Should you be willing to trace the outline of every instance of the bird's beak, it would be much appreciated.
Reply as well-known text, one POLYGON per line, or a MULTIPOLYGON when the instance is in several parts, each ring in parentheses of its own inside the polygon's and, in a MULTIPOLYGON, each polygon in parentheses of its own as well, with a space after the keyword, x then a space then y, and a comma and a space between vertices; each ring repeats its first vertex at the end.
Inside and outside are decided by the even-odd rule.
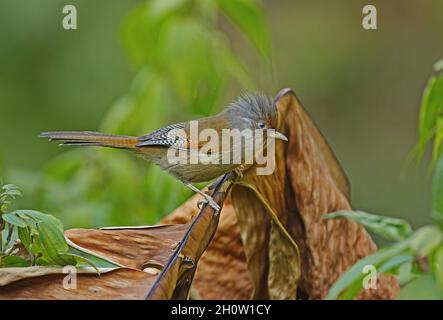
POLYGON ((277 131, 275 131, 271 133, 270 136, 276 139, 279 139, 284 141, 288 141, 288 138, 284 135, 281 133, 277 131))

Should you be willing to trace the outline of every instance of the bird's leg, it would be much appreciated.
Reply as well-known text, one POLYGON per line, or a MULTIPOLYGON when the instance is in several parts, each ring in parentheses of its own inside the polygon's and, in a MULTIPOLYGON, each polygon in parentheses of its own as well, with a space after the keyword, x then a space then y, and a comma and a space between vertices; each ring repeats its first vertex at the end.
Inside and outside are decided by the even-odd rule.
POLYGON ((207 186, 207 190, 205 191, 204 192, 208 194, 214 190, 220 183, 222 181, 225 179, 225 175, 222 175, 219 177, 210 184, 207 186))
POLYGON ((221 208, 220 207, 211 196, 207 194, 200 190, 196 187, 190 183, 185 183, 186 186, 195 192, 203 196, 204 198, 204 200, 200 200, 198 203, 198 207, 200 208, 202 204, 209 204, 215 211, 217 215, 219 213, 221 208))
POLYGON ((202 192, 205 192, 206 194, 210 194, 220 182, 226 179, 226 175, 228 175, 227 179, 233 182, 241 180, 243 177, 243 172, 245 169, 244 165, 240 165, 237 167, 232 171, 226 174, 219 177, 210 184, 207 186, 207 190, 202 192))

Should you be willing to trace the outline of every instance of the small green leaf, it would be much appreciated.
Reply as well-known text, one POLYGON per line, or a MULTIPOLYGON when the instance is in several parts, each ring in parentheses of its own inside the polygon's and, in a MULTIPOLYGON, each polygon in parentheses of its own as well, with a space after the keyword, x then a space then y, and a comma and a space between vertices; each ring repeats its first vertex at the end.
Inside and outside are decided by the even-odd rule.
POLYGON ((431 76, 429 80, 426 88, 424 91, 420 109, 419 124, 419 140, 416 147, 417 153, 417 159, 420 160, 424 154, 427 144, 432 138, 436 131, 437 120, 443 111, 443 75, 439 74, 431 76))
MULTIPOLYGON (((385 263, 389 262, 389 266, 391 268, 397 267, 398 265, 389 261, 397 256, 401 254, 408 253, 409 243, 407 239, 394 245, 383 248, 371 255, 360 260, 349 269, 334 283, 325 299, 352 299, 359 293, 363 285, 363 280, 366 275, 362 273, 364 266, 371 265, 378 269, 385 263)), ((405 261, 399 259, 397 262, 399 265, 405 261)), ((387 270, 387 267, 383 268, 387 270)))
MULTIPOLYGON (((413 262, 414 256, 407 253, 401 253, 390 258, 381 264, 376 266, 377 276, 382 273, 389 274, 396 274, 401 266, 405 264, 413 262)), ((340 294, 340 299, 354 299, 363 288, 363 281, 367 274, 362 274, 362 276, 350 286, 340 294)))
POLYGON ((1 187, 1 196, 6 196, 17 197, 22 195, 21 191, 20 190, 16 185, 11 184, 7 184, 1 187))
POLYGON ((28 267, 30 264, 30 262, 18 256, 15 256, 14 255, 10 256, 2 257, 0 260, 0 267, 4 268, 5 267, 28 267))
POLYGON ((435 226, 424 226, 413 233, 410 237, 395 244, 381 249, 373 254, 362 259, 355 264, 337 280, 331 288, 326 299, 352 299, 359 293, 362 287, 362 281, 366 275, 360 273, 366 265, 373 265, 379 273, 390 273, 394 271, 398 273, 401 266, 406 264, 409 265, 417 257, 427 256, 441 244, 443 240, 443 234, 440 229, 435 226))
POLYGON ((397 300, 439 300, 443 299, 443 289, 439 288, 436 283, 435 278, 431 275, 422 275, 405 286, 396 297, 397 300))
POLYGON ((416 230, 410 239, 410 246, 414 254, 420 257, 427 256, 441 244, 443 240, 443 233, 438 227, 431 225, 427 226, 419 228, 421 229, 416 230))
POLYGON ((36 239, 36 243, 38 243, 41 249, 41 252, 44 258, 50 263, 56 265, 75 265, 75 260, 67 258, 63 254, 68 252, 68 246, 66 242, 64 237, 63 230, 56 225, 50 223, 48 224, 39 224, 38 228, 39 232, 39 235, 36 239))
POLYGON ((440 245, 436 250, 432 257, 432 267, 431 265, 436 280, 438 285, 442 290, 443 288, 443 245, 440 245))
POLYGON ((92 267, 96 270, 99 275, 100 273, 100 272, 96 265, 86 258, 80 255, 77 255, 69 252, 67 253, 61 253, 60 255, 64 257, 65 257, 66 260, 73 260, 75 263, 72 265, 84 264, 88 265, 92 267))
POLYGON ((435 171, 433 178, 432 189, 432 216, 437 222, 442 229, 443 227, 443 155, 439 160, 436 166, 435 171))
POLYGON ((24 228, 19 227, 17 230, 18 232, 18 236, 20 240, 27 250, 30 251, 30 247, 32 243, 32 239, 30 230, 28 227, 24 228))
POLYGON ((434 144, 433 145, 432 163, 435 164, 441 156, 442 155, 443 139, 443 114, 437 117, 435 128, 434 144))
POLYGON ((17 231, 17 227, 14 226, 7 223, 6 224, 5 228, 1 231, 1 237, 2 241, 1 246, 3 252, 12 247, 17 239, 18 239, 17 231))
POLYGON ((404 264, 409 263, 413 261, 415 257, 413 254, 407 253, 404 253, 397 255, 386 261, 376 270, 380 273, 390 273, 395 269, 400 266, 404 264))
POLYGON ((149 6, 149 16, 157 18, 173 12, 178 10, 179 9, 188 1, 186 0, 152 0, 148 2, 149 6))
POLYGON ((434 70, 437 72, 443 71, 443 58, 441 59, 434 64, 434 70))
POLYGON ((405 263, 399 266, 397 274, 397 279, 401 287, 409 283, 413 280, 420 276, 420 274, 415 272, 413 269, 413 262, 409 262, 411 263, 405 263))
POLYGON ((7 184, 0 187, 0 209, 1 213, 5 212, 7 210, 8 206, 12 200, 22 195, 21 191, 18 188, 18 187, 12 184, 7 184))
POLYGON ((9 212, 11 213, 7 213, 2 216, 3 220, 12 225, 15 226, 19 227, 24 228, 28 226, 27 222, 25 221, 19 216, 14 212, 9 212))
POLYGON ((337 212, 331 213, 324 216, 326 218, 345 218, 353 220, 363 225, 369 231, 377 234, 382 236, 388 240, 393 241, 397 241, 405 239, 411 235, 412 231, 411 227, 405 220, 377 215, 364 212, 360 211, 339 211, 337 212))
POLYGON ((69 252, 69 247, 66 241, 63 231, 63 227, 60 221, 54 217, 37 211, 29 210, 17 210, 10 213, 6 214, 7 221, 13 225, 18 226, 18 235, 25 248, 36 258, 35 262, 39 265, 76 265, 80 260, 87 263, 87 258, 77 258, 77 256, 69 252))
POLYGON ((78 260, 79 262, 83 262, 95 267, 100 268, 112 268, 121 267, 123 266, 116 263, 115 263, 110 260, 105 258, 106 257, 100 257, 94 253, 79 246, 75 245, 75 247, 74 247, 70 245, 68 254, 69 254, 73 256, 78 257, 85 260, 78 260))

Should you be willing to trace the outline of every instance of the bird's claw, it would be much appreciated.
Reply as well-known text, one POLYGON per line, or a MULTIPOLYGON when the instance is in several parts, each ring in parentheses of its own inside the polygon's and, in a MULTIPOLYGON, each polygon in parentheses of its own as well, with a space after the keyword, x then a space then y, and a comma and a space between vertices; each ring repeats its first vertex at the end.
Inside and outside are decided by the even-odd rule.
POLYGON ((214 209, 216 214, 218 214, 219 213, 221 208, 220 207, 213 199, 213 198, 209 196, 203 199, 198 201, 197 204, 197 206, 200 210, 202 206, 207 204, 212 208, 214 209))
POLYGON ((234 175, 235 173, 234 181, 238 181, 242 179, 243 177, 243 172, 245 169, 244 165, 240 165, 234 169, 234 175))

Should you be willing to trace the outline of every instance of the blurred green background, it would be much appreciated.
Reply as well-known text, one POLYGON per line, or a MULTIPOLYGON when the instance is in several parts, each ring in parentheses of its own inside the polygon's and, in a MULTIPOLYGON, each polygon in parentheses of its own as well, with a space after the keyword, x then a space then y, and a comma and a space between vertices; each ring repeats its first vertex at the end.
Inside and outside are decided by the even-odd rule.
POLYGON ((0 176, 5 182, 18 184, 26 194, 19 205, 56 215, 69 227, 93 227, 109 225, 152 224, 191 195, 185 187, 154 167, 120 150, 58 148, 55 144, 37 138, 38 132, 52 130, 95 130, 124 134, 143 134, 169 123, 215 113, 245 90, 261 90, 273 96, 284 86, 294 89, 332 146, 350 178, 353 208, 408 219, 414 227, 429 222, 431 177, 425 163, 418 167, 405 161, 417 141, 418 111, 422 93, 435 61, 443 56, 443 2, 439 0, 414 1, 410 0, 372 1, 378 10, 378 31, 366 31, 361 28, 362 9, 366 1, 335 1, 170 0, 94 0, 42 0, 38 1, 0 0, 0 176), (67 4, 76 5, 78 17, 78 30, 62 29, 62 7, 67 4))

